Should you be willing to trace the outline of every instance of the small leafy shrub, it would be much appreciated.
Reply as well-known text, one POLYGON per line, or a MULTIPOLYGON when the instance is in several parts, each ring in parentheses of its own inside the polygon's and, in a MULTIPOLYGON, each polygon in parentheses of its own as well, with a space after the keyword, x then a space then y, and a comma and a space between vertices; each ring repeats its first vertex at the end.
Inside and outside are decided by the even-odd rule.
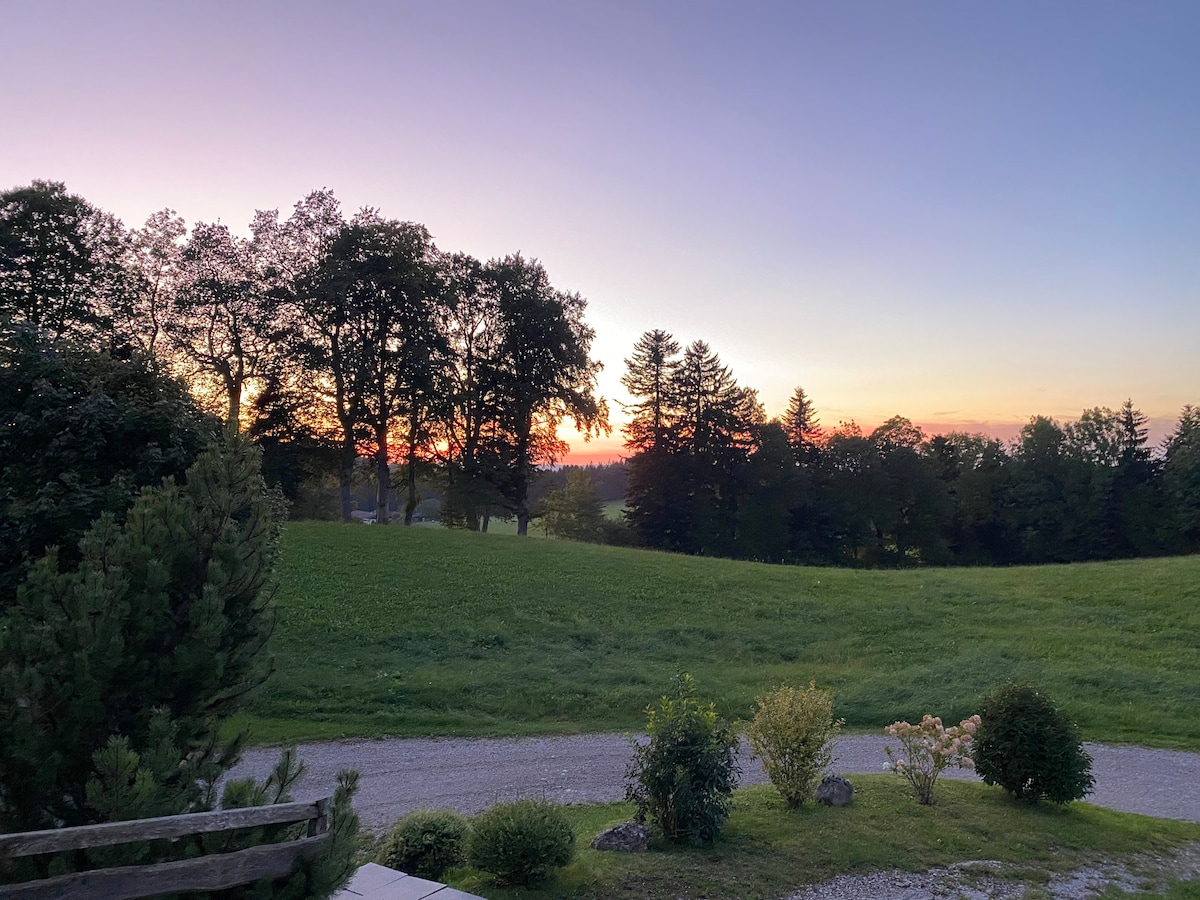
POLYGON ((811 681, 807 689, 800 689, 785 685, 757 699, 757 707, 753 718, 745 730, 755 756, 761 759, 767 775, 783 797, 788 809, 796 809, 811 799, 820 774, 832 761, 832 747, 844 722, 833 718, 833 697, 831 692, 817 689, 811 681))
POLYGON ((658 707, 647 708, 649 743, 635 746, 634 756, 627 773, 626 799, 637 805, 637 822, 648 822, 658 829, 666 840, 709 844, 716 839, 729 816, 731 795, 740 771, 736 761, 737 738, 732 726, 719 720, 713 702, 705 703, 696 697, 694 681, 687 674, 677 680, 674 696, 663 696, 658 707))
POLYGON ((467 838, 466 855, 468 864, 493 875, 502 883, 528 884, 545 879, 552 871, 569 863, 574 855, 575 835, 559 807, 545 800, 524 799, 495 805, 473 819, 467 838))
POLYGON ((463 863, 468 824, 464 817, 451 810, 419 810, 402 817, 381 841, 376 858, 376 863, 422 878, 437 880, 450 868, 463 863))
POLYGON ((1049 698, 1029 685, 1008 684, 986 697, 980 710, 981 724, 974 743, 974 758, 977 771, 987 784, 1000 786, 1017 798, 1032 803, 1044 798, 1060 805, 1080 798, 1091 792, 1094 782, 1091 772, 1091 758, 1083 749, 1078 730, 1055 706, 1049 698))
POLYGON ((887 734, 900 740, 901 748, 897 753, 890 745, 885 747, 889 769, 909 781, 922 805, 933 805, 933 788, 940 773, 951 765, 969 769, 974 768, 974 762, 969 753, 969 746, 980 724, 980 717, 976 715, 962 721, 959 725, 945 728, 941 719, 927 714, 917 726, 904 721, 894 723, 886 729, 887 734))

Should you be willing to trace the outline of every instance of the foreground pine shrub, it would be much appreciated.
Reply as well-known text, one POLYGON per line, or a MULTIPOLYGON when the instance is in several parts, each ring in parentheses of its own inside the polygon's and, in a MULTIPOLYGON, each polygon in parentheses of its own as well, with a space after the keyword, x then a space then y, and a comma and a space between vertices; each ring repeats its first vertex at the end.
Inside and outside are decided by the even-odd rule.
POLYGON ((450 868, 463 863, 468 824, 464 817, 451 810, 419 810, 402 817, 382 840, 376 858, 377 863, 418 877, 437 880, 450 868))
POLYGON ((973 750, 976 770, 986 784, 1000 786, 1017 798, 1033 804, 1042 798, 1060 804, 1080 799, 1091 792, 1094 782, 1090 771, 1091 758, 1083 749, 1077 728, 1059 711, 1048 697, 1029 685, 1008 684, 983 699, 980 711, 981 723, 975 736, 973 750))
POLYGON ((634 758, 627 773, 626 799, 636 804, 638 822, 648 822, 659 830, 666 840, 708 844, 716 839, 728 818, 739 769, 736 761, 737 737, 730 725, 719 720, 713 702, 705 703, 696 697, 694 682, 688 674, 678 679, 674 696, 664 696, 657 708, 649 707, 647 727, 649 742, 635 747, 634 758))
POLYGON ((468 865, 494 875, 501 883, 528 884, 545 879, 552 871, 569 863, 574 854, 575 836, 568 822, 557 805, 543 800, 524 799, 495 805, 473 819, 467 838, 466 853, 468 865))
POLYGON ((807 688, 801 689, 785 685, 757 699, 755 714, 745 731, 755 756, 761 759, 767 775, 783 797, 788 808, 795 809, 811 799, 819 776, 832 762, 832 747, 844 722, 833 718, 833 696, 831 692, 816 689, 814 681, 807 688))

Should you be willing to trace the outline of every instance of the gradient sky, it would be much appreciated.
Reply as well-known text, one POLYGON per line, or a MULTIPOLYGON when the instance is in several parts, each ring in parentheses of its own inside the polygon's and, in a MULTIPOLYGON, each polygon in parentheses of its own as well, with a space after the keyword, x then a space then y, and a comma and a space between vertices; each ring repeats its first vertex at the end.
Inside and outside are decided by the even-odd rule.
POLYGON ((440 247, 486 258, 519 251, 542 260, 556 286, 585 295, 607 397, 620 402, 622 361, 643 330, 666 328, 683 343, 704 338, 775 415, 802 384, 828 426, 852 417, 867 429, 897 413, 921 423, 1011 434, 1034 413, 1072 420, 1085 408, 1133 402, 1165 428, 1185 403, 1200 403, 1200 8, 1196 0, 985 2, 884 0, 758 3, 428 0, 424 2, 6 2, 1 10, 0 189, 52 178, 134 226, 168 205, 192 222, 220 220, 243 231, 256 207, 288 209, 313 188, 330 187, 350 211, 364 204, 428 226, 440 247))

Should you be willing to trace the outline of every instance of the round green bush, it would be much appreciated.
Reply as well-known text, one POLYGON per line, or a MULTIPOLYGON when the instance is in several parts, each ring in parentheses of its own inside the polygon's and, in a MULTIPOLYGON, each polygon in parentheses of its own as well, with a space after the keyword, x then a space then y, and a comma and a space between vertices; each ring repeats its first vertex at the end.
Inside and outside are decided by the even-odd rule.
POLYGON ((1008 684, 983 699, 980 711, 981 723, 973 741, 973 752, 976 770, 986 784, 1000 786, 1017 798, 1032 803, 1043 798, 1060 805, 1080 798, 1092 791, 1091 757, 1084 751, 1077 728, 1059 711, 1048 697, 1029 685, 1008 684))
POLYGON ((466 855, 468 864, 493 875, 502 883, 527 884, 544 879, 554 870, 568 864, 574 855, 575 836, 568 822, 558 806, 544 800, 525 799, 495 805, 472 820, 467 840, 466 855))
POLYGON ((450 810, 419 810, 402 817, 382 840, 376 856, 376 863, 422 878, 438 880, 446 870, 463 862, 468 823, 464 817, 450 810))

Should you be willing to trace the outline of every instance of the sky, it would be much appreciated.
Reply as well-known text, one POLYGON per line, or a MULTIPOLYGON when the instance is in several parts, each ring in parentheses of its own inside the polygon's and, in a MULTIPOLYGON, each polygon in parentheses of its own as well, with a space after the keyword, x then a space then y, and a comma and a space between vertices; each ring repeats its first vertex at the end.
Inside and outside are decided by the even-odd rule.
POLYGON ((520 251, 543 262, 555 287, 583 294, 616 430, 609 441, 573 442, 573 461, 619 454, 623 361, 646 330, 664 328, 683 344, 704 339, 773 416, 782 413, 795 386, 804 386, 824 426, 853 419, 866 430, 897 414, 932 431, 959 429, 1012 437, 1033 414, 1073 420, 1085 409, 1133 400, 1163 437, 1184 404, 1200 400, 1200 2, 846 0, 769 2, 506 0, 145 3, 4 0, 0 76, 0 190, 49 178, 134 226, 167 206, 187 219, 246 229, 255 209, 289 209, 314 188, 330 187, 348 211, 371 205, 390 218, 425 223, 440 248, 486 259, 520 251))

